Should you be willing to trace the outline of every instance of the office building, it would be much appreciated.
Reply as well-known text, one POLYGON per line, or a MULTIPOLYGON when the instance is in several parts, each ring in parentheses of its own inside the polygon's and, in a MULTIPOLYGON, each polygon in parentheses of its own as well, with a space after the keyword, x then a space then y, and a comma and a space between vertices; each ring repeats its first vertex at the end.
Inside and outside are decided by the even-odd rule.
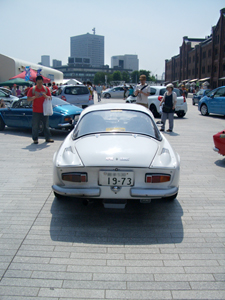
POLYGON ((52 63, 53 68, 62 66, 62 61, 54 59, 53 58, 52 63))
POLYGON ((48 55, 42 55, 41 58, 41 65, 48 67, 50 67, 50 56, 48 55))
POLYGON ((82 35, 76 36, 70 38, 70 49, 71 51, 70 56, 68 62, 70 64, 78 64, 91 67, 103 67, 104 63, 104 36, 97 35, 95 34, 91 34, 87 33, 82 35))
POLYGON ((139 60, 137 55, 126 54, 124 55, 112 56, 111 59, 111 68, 122 69, 130 69, 133 71, 139 70, 139 60))

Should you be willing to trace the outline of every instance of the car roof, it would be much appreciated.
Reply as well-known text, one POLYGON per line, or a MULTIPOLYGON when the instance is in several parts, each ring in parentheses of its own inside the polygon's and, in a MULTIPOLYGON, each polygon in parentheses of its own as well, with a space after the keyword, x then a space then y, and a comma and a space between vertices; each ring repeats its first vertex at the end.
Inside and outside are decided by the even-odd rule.
POLYGON ((86 85, 76 84, 77 85, 71 84, 67 85, 63 85, 59 87, 61 88, 68 87, 88 87, 86 85))
POLYGON ((110 103, 106 104, 102 104, 92 105, 84 109, 81 114, 81 117, 86 114, 90 112, 105 110, 121 110, 119 109, 125 110, 138 111, 143 112, 149 114, 152 118, 154 121, 154 117, 151 111, 143 106, 138 104, 120 103, 110 103))

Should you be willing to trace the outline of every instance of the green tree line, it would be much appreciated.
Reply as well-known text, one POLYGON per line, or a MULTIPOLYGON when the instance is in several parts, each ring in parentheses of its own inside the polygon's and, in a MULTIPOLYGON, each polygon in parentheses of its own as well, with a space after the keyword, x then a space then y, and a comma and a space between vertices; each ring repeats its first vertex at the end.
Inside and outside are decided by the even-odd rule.
POLYGON ((96 85, 100 83, 100 84, 104 84, 105 82, 105 76, 107 76, 107 83, 109 83, 112 81, 124 81, 127 83, 138 83, 140 75, 146 75, 146 80, 149 81, 156 81, 156 77, 155 79, 154 75, 151 75, 151 71, 143 70, 137 71, 133 71, 131 74, 125 71, 122 72, 118 70, 116 71, 115 71, 111 74, 104 72, 97 72, 94 77, 94 84, 96 85))

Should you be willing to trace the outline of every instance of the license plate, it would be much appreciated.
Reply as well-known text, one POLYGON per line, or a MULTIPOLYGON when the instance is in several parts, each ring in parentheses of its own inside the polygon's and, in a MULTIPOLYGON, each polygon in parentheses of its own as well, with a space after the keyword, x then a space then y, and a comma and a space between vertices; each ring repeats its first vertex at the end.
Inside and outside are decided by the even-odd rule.
POLYGON ((110 186, 133 186, 134 176, 133 172, 131 171, 127 171, 123 170, 125 171, 99 171, 99 185, 110 186))

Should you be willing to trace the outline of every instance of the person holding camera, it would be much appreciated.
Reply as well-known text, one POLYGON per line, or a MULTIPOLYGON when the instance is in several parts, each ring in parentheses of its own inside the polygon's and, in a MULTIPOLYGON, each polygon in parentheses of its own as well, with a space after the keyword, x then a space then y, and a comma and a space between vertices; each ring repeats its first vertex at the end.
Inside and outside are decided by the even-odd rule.
POLYGON ((148 97, 150 94, 150 87, 147 83, 146 85, 146 75, 141 75, 139 79, 141 83, 136 86, 136 90, 134 94, 137 98, 137 99, 136 103, 145 106, 147 109, 148 107, 148 97))
POLYGON ((161 117, 162 125, 160 131, 164 131, 165 129, 165 124, 168 117, 169 120, 169 130, 168 128, 167 132, 172 132, 173 130, 174 120, 174 116, 175 108, 177 100, 177 95, 173 90, 174 87, 172 83, 168 83, 166 87, 167 90, 164 95, 160 103, 160 106, 163 105, 162 110, 162 119, 161 117))

